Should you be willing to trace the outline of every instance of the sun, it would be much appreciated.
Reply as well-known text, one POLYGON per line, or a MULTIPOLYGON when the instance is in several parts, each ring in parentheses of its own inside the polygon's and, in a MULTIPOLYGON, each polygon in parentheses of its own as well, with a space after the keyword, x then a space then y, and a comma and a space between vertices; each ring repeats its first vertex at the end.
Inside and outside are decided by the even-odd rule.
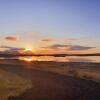
POLYGON ((34 48, 24 48, 23 50, 19 50, 19 53, 24 54, 31 54, 39 52, 38 51, 38 49, 34 48))
POLYGON ((28 52, 32 53, 36 52, 35 48, 26 48, 25 47, 24 52, 28 52))
POLYGON ((22 51, 24 52, 31 53, 37 53, 38 51, 38 49, 34 47, 35 48, 26 48, 22 51))

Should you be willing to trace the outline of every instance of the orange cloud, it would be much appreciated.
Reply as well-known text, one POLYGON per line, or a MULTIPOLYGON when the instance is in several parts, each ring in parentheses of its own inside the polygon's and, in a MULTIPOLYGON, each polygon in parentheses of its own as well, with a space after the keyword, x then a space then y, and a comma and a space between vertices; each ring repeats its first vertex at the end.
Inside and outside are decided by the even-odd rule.
POLYGON ((7 40, 12 41, 16 41, 17 39, 17 38, 12 36, 8 36, 4 38, 7 40))

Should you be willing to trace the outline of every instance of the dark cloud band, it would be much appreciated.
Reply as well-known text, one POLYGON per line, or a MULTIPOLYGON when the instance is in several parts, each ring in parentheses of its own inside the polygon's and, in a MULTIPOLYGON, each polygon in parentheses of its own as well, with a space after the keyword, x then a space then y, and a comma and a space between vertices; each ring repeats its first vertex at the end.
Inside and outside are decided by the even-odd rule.
POLYGON ((48 47, 42 47, 45 48, 56 49, 60 49, 73 50, 86 50, 91 49, 96 47, 81 46, 79 45, 63 45, 59 44, 55 44, 53 45, 52 45, 48 47))

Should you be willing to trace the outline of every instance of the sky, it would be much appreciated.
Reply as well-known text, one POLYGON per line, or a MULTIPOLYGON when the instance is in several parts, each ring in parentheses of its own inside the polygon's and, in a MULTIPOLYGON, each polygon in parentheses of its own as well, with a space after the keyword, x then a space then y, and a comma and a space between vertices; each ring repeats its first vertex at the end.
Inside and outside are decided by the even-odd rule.
POLYGON ((0 46, 1 50, 4 49, 14 50, 17 48, 28 48, 39 49, 50 52, 52 53, 52 52, 56 53, 57 51, 56 50, 58 49, 58 53, 75 52, 85 53, 88 52, 100 52, 100 0, 0 0, 0 46))

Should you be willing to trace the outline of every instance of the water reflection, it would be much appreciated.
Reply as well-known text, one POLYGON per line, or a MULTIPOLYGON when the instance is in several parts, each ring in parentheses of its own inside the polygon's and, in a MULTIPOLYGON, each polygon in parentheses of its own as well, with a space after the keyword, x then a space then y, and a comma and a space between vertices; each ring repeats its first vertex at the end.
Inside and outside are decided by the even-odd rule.
POLYGON ((74 56, 60 57, 46 56, 38 56, 40 57, 33 56, 30 56, 26 57, 20 57, 17 59, 29 62, 36 61, 50 61, 63 62, 100 62, 100 56, 96 56, 94 57, 95 56, 91 57, 87 56, 89 57, 80 57, 74 56))
POLYGON ((25 57, 20 57, 17 59, 29 62, 34 61, 55 61, 55 57, 42 56, 37 57, 35 56, 23 56, 25 57))
POLYGON ((29 62, 34 61, 37 59, 34 57, 28 56, 30 57, 20 57, 17 59, 29 62))

